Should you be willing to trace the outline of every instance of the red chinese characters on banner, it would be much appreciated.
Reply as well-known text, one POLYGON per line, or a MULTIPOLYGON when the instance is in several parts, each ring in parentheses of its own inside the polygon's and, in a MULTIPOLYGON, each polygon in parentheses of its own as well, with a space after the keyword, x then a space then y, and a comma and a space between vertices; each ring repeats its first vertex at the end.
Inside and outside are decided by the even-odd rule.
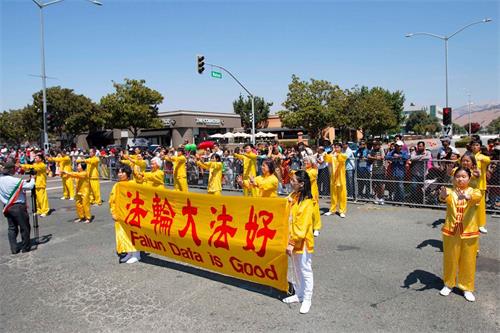
POLYGON ((201 240, 198 238, 196 229, 196 225, 193 216, 197 215, 198 209, 199 208, 191 206, 191 202, 188 198, 187 201, 187 205, 182 208, 182 213, 185 217, 187 214, 187 222, 185 226, 182 230, 179 230, 179 236, 183 238, 185 237, 191 226, 191 229, 192 239, 197 246, 201 246, 201 240))
MULTIPOLYGON (((208 241, 209 245, 212 246, 212 241, 214 237, 217 233, 218 236, 213 243, 214 248, 224 248, 229 250, 228 235, 232 238, 236 234, 237 228, 231 227, 226 223, 233 221, 233 217, 226 212, 226 207, 223 203, 221 214, 217 215, 216 220, 213 220, 210 223, 210 228, 213 229, 216 221, 221 221, 220 225, 216 227, 208 241)), ((214 216, 217 212, 217 209, 215 207, 211 207, 211 211, 214 216)))
MULTIPOLYGON (((141 228, 141 218, 143 218, 147 215, 147 211, 140 207, 144 205, 144 200, 140 198, 138 190, 136 191, 135 196, 130 203, 126 203, 126 209, 129 210, 128 214, 124 222, 131 226, 141 228), (131 205, 134 207, 130 210, 131 205)), ((132 193, 127 191, 127 197, 130 198, 132 197, 132 193)))
POLYGON ((256 213, 253 204, 251 207, 248 221, 245 225, 245 230, 247 230, 246 242, 246 246, 243 247, 244 250, 250 251, 255 251, 256 249, 254 242, 256 238, 263 238, 262 241, 261 248, 255 253, 260 257, 264 257, 266 252, 266 248, 268 239, 273 239, 276 234, 276 230, 271 229, 267 226, 273 221, 273 213, 263 210, 256 213), (262 225, 261 228, 258 222, 258 219, 261 219, 262 225))
POLYGON ((151 220, 151 224, 154 225, 154 231, 156 235, 158 231, 161 233, 170 235, 170 231, 174 221, 175 213, 172 207, 167 198, 163 198, 163 204, 161 199, 156 192, 152 201, 153 219, 151 220))

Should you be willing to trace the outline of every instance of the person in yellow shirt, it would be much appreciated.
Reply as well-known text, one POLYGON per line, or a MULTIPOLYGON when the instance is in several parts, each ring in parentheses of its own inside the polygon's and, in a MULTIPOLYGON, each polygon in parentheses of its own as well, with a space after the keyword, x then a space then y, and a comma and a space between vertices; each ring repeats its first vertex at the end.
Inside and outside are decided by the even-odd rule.
POLYGON ((477 215, 479 230, 480 232, 485 234, 487 233, 486 224, 486 199, 487 179, 486 181, 488 167, 492 160, 487 156, 481 153, 481 146, 482 144, 480 140, 476 140, 471 143, 471 148, 472 152, 475 156, 478 170, 480 171, 480 175, 477 183, 477 187, 481 192, 482 196, 480 201, 477 215))
POLYGON ((145 183, 154 187, 164 187, 164 172, 161 168, 162 162, 160 158, 158 157, 154 157, 156 158, 151 159, 151 171, 143 171, 140 176, 144 181, 145 183))
POLYGON ((313 228, 315 215, 314 210, 314 203, 311 192, 311 187, 309 177, 306 171, 302 170, 297 170, 291 177, 292 194, 288 198, 291 225, 290 226, 288 245, 285 252, 292 258, 292 268, 294 275, 293 281, 295 294, 284 299, 283 302, 288 303, 296 303, 301 302, 300 313, 304 314, 309 312, 312 303, 313 287, 312 254, 314 251, 314 243, 313 228))
POLYGON ((342 143, 334 143, 334 152, 331 154, 326 154, 324 160, 331 165, 330 189, 331 193, 331 203, 330 210, 323 215, 328 216, 334 214, 337 210, 337 205, 339 209, 339 214, 341 218, 345 218, 347 209, 347 200, 346 177, 346 165, 347 155, 342 152, 342 143))
POLYGON ((136 155, 123 155, 123 159, 120 162, 131 167, 133 174, 133 179, 136 183, 141 184, 144 182, 144 173, 146 169, 147 165, 146 161, 143 158, 142 154, 139 152, 137 152, 136 155))
MULTIPOLYGON (((243 148, 244 148, 244 154, 234 153, 233 156, 243 161, 243 170, 242 181, 249 181, 251 177, 256 177, 256 166, 257 156, 252 150, 254 145, 250 144, 245 144, 243 148)), ((243 190, 244 196, 256 196, 256 189, 253 187, 249 188, 244 188, 243 190)))
POLYGON ((130 178, 132 174, 132 169, 127 165, 122 165, 118 170, 117 174, 118 176, 118 181, 113 187, 111 191, 109 199, 110 211, 112 217, 115 222, 115 234, 117 246, 117 252, 120 256, 119 263, 128 263, 130 264, 138 262, 140 259, 140 252, 138 251, 126 252, 131 248, 135 248, 118 221, 118 211, 116 205, 116 198, 117 186, 119 182, 131 182, 130 178))
POLYGON ((48 197, 46 189, 47 179, 47 166, 43 161, 43 157, 40 153, 35 156, 34 164, 20 164, 20 167, 25 170, 32 170, 36 172, 35 183, 35 190, 37 210, 36 213, 41 217, 46 217, 50 210, 49 205, 48 197))
POLYGON ((197 158, 196 164, 200 167, 206 170, 209 170, 209 176, 207 190, 207 194, 221 195, 222 187, 222 164, 220 155, 213 153, 210 158, 210 162, 204 162, 200 160, 200 156, 196 154, 196 160, 197 158))
POLYGON ((102 203, 100 192, 99 174, 98 170, 99 164, 99 158, 96 154, 96 150, 92 147, 89 151, 89 158, 83 160, 87 166, 87 171, 89 176, 90 186, 90 204, 101 205, 102 203))
POLYGON ((75 198, 76 210, 78 218, 74 220, 75 223, 82 222, 86 224, 91 223, 90 204, 90 192, 89 175, 87 171, 86 172, 87 167, 86 163, 82 162, 77 162, 77 172, 70 172, 62 171, 63 174, 69 177, 76 179, 76 196, 75 198))
POLYGON ((279 181, 275 174, 275 165, 271 158, 263 161, 261 169, 262 169, 262 176, 258 176, 256 177, 250 176, 249 180, 243 180, 240 175, 237 180, 240 185, 245 189, 249 189, 257 197, 277 197, 277 193, 279 185, 279 181))
POLYGON ((314 211, 315 215, 315 220, 314 218, 315 225, 313 225, 313 233, 315 237, 319 236, 322 227, 320 215, 319 200, 319 192, 317 180, 318 174, 318 170, 316 160, 313 156, 305 156, 304 159, 304 164, 306 172, 308 173, 311 185, 311 194, 312 194, 315 207, 314 211))
POLYGON ((47 161, 52 161, 58 163, 61 174, 62 183, 63 191, 63 197, 61 197, 61 200, 74 200, 75 195, 75 191, 73 181, 73 179, 63 174, 63 171, 68 172, 72 172, 72 162, 70 157, 66 153, 63 149, 56 157, 49 157, 47 161))
POLYGON ((184 154, 184 148, 180 146, 177 150, 177 156, 173 156, 172 154, 165 156, 165 160, 173 163, 174 186, 174 190, 184 192, 188 192, 186 165, 187 160, 184 154))
POLYGON ((475 301, 475 296, 473 295, 476 266, 476 258, 479 241, 479 233, 476 215, 479 208, 478 203, 481 198, 481 190, 469 187, 471 172, 468 168, 458 167, 454 174, 454 185, 453 189, 442 187, 439 194, 439 199, 447 204, 446 219, 442 229, 443 245, 443 275, 444 287, 441 289, 440 294, 447 297, 455 286, 464 291, 464 297, 471 302, 475 301))

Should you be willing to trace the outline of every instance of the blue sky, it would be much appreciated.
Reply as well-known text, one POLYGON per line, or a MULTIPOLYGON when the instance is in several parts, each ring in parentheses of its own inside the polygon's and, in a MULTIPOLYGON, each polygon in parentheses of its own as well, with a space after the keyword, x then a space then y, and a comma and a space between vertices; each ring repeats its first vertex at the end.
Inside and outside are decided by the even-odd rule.
MULTIPOLYGON (((219 112, 232 112, 232 103, 243 91, 227 74, 221 79, 210 78, 210 65, 202 76, 196 72, 195 54, 204 54, 207 62, 221 65, 231 70, 252 93, 274 103, 272 112, 282 109, 293 73, 304 79, 325 79, 346 89, 357 85, 380 86, 392 90, 403 90, 408 103, 445 105, 444 56, 444 42, 428 37, 404 38, 405 33, 423 31, 447 36, 468 23, 487 17, 494 18, 492 23, 475 25, 452 38, 449 43, 449 98, 451 106, 458 107, 467 103, 467 89, 475 103, 500 99, 499 34, 499 1, 200 1, 102 0, 105 6, 96 6, 83 0, 67 0, 44 9, 45 26, 46 69, 49 86, 58 85, 72 89, 98 102, 103 95, 113 92, 112 81, 122 82, 124 78, 145 79, 148 86, 161 92, 165 99, 159 110, 167 111, 180 109, 219 112)), ((0 110, 19 108, 32 102, 32 94, 41 89, 41 79, 30 75, 40 75, 40 25, 39 10, 31 0, 3 0, 0 5, 1 17, 1 65, 0 110)))

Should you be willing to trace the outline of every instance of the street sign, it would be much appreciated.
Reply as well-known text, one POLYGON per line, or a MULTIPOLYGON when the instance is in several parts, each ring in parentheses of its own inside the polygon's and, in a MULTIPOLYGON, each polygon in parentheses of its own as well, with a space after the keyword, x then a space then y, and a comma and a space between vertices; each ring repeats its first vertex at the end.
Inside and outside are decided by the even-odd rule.
POLYGON ((211 71, 211 75, 212 77, 222 79, 222 74, 221 72, 211 71))

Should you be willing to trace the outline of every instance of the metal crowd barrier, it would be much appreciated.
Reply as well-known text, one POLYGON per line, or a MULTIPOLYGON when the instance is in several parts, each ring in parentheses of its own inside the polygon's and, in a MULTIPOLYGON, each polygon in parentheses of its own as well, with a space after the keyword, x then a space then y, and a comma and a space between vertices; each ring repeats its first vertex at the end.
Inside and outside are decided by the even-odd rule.
MULTIPOLYGON (((390 161, 384 161, 383 172, 373 173, 371 166, 361 167, 359 159, 354 159, 352 164, 356 167, 346 171, 346 183, 348 200, 358 202, 376 202, 375 191, 383 192, 384 203, 417 207, 443 208, 446 206, 437 199, 440 186, 452 187, 452 178, 449 174, 452 168, 456 166, 455 161, 443 160, 422 161, 413 164, 407 163, 404 168, 404 174, 394 176, 390 161), (414 168, 423 168, 418 171, 414 168)), ((490 165, 490 173, 488 178, 487 193, 487 213, 500 213, 500 166, 499 161, 492 161, 490 165)), ((235 178, 242 173, 242 164, 235 158, 230 157, 222 159, 224 166, 222 185, 224 190, 237 191, 242 191, 235 178)), ((198 167, 193 158, 189 158, 186 166, 187 172, 188 187, 207 189, 209 172, 198 167)), ((116 180, 119 161, 112 157, 101 157, 100 176, 104 179, 116 180)), ((318 176, 317 180, 320 197, 326 199, 330 198, 330 179, 331 171, 326 167, 318 170, 318 176)), ((167 187, 173 186, 172 163, 164 162, 163 168, 165 172, 165 183, 167 187)), ((287 195, 290 190, 290 185, 281 183, 279 191, 281 195, 287 195)))

